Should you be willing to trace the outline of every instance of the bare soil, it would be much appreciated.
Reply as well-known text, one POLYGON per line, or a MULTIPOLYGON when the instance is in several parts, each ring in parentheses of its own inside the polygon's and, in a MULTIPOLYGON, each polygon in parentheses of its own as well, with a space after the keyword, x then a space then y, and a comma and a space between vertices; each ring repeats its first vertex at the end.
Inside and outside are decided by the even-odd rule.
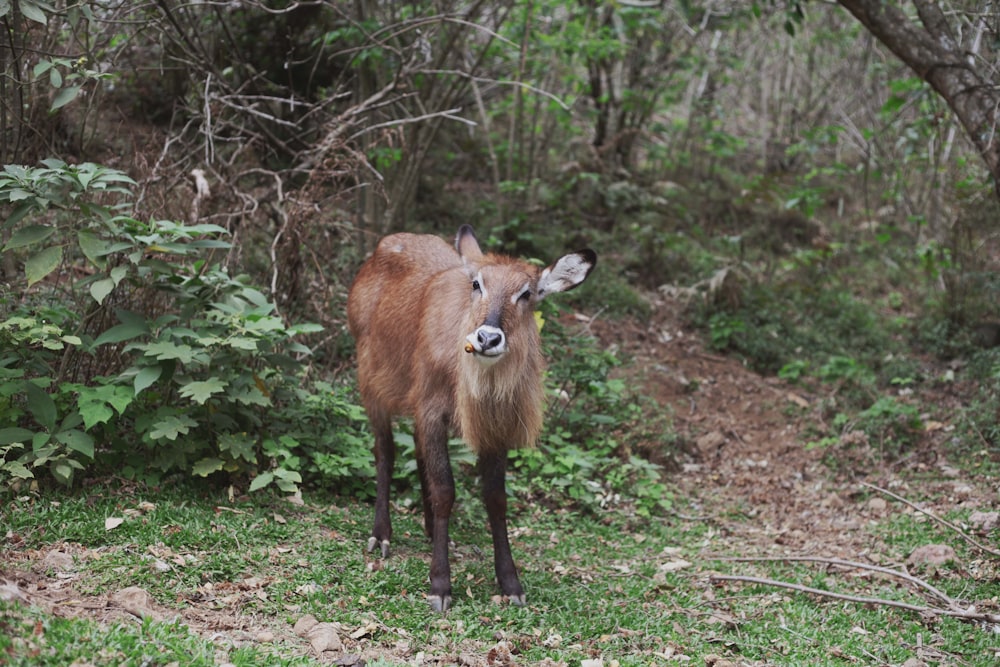
MULTIPOLYGON (((653 315, 646 323, 595 320, 588 326, 604 345, 618 347, 632 361, 621 371, 673 414, 673 425, 684 445, 679 452, 645 452, 674 469, 670 478, 676 489, 676 511, 687 519, 694 515, 714 525, 719 536, 712 542, 730 555, 760 556, 809 555, 840 558, 888 566, 901 565, 908 554, 893 553, 870 528, 895 513, 914 511, 864 486, 863 481, 889 490, 941 515, 957 508, 994 509, 997 505, 997 481, 950 466, 941 451, 953 425, 948 423, 949 407, 961 400, 960 387, 939 388, 937 396, 921 396, 922 404, 939 406, 936 414, 924 415, 928 428, 912 451, 892 460, 878 451, 876 446, 848 432, 835 447, 804 447, 810 427, 825 420, 821 398, 773 377, 763 377, 747 369, 739 360, 708 352, 700 338, 681 324, 679 302, 656 295, 653 315)), ((15 551, 19 560, 32 560, 31 570, 8 571, 6 586, 0 586, 0 595, 22 599, 62 616, 81 615, 106 623, 143 614, 179 619, 205 637, 225 636, 237 642, 290 638, 294 630, 268 619, 244 616, 231 610, 190 604, 180 611, 161 608, 138 592, 87 596, 73 589, 73 570, 45 560, 62 557, 87 558, 86 550, 72 545, 60 545, 45 552, 15 551)), ((345 651, 361 647, 345 639, 345 651)), ((253 595, 253 589, 231 593, 253 595)))

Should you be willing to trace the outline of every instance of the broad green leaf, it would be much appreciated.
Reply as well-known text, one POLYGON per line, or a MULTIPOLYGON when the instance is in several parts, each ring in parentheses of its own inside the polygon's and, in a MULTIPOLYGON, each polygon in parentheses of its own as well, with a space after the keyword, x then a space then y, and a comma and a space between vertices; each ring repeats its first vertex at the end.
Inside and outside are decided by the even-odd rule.
POLYGON ((88 430, 95 425, 101 423, 106 423, 114 416, 114 412, 108 404, 102 401, 83 401, 81 397, 78 408, 84 421, 84 427, 88 430))
POLYGON ((78 336, 72 335, 64 335, 60 337, 60 340, 68 344, 75 345, 82 345, 82 340, 78 336))
POLYGON ((25 271, 28 282, 28 286, 35 284, 57 268, 62 260, 62 246, 53 246, 43 250, 29 258, 25 263, 25 271))
POLYGON ((4 246, 4 250, 10 250, 35 244, 46 239, 56 231, 56 227, 45 225, 26 225, 15 232, 4 246))
POLYGON ((91 459, 94 459, 94 441, 92 437, 82 431, 75 429, 63 431, 56 435, 56 440, 67 446, 71 450, 84 455, 91 459))
POLYGON ((24 17, 47 26, 47 17, 44 12, 34 0, 21 0, 19 4, 20 9, 24 17))
MULTIPOLYGON (((50 60, 42 59, 33 67, 33 76, 36 80, 45 73, 54 67, 54 63, 50 60)), ((0 2, 0 16, 5 14, 3 8, 5 4, 9 7, 9 3, 4 0, 0 2)))
POLYGON ((21 479, 30 479, 35 476, 21 463, 18 461, 12 461, 0 465, 0 469, 14 477, 21 479))
POLYGON ((170 415, 153 425, 152 429, 149 433, 150 438, 157 440, 165 438, 169 440, 175 440, 180 435, 189 433, 190 428, 197 426, 197 422, 183 415, 170 415))
POLYGON ((193 474, 203 477, 207 477, 208 475, 223 469, 223 461, 217 458, 204 458, 195 463, 192 470, 193 474))
POLYGON ((78 243, 83 253, 92 263, 102 269, 108 263, 105 256, 107 253, 108 243, 93 233, 87 230, 80 230, 77 235, 78 239, 78 243))
POLYGON ((128 272, 128 266, 121 265, 113 268, 110 273, 110 276, 116 286, 125 278, 128 272))
POLYGON ((74 86, 69 86, 60 89, 53 100, 50 110, 53 111, 61 108, 75 99, 82 87, 83 86, 78 85, 74 86))
POLYGON ((105 278, 94 282, 90 285, 90 293, 93 299, 99 304, 103 304, 104 299, 112 292, 115 286, 115 281, 111 278, 105 278))
POLYGON ((43 464, 47 461, 49 456, 55 449, 54 445, 50 445, 50 434, 45 432, 36 432, 32 438, 32 452, 36 455, 36 459, 32 465, 36 467, 43 464))
POLYGON ((34 210, 34 202, 28 201, 17 206, 13 212, 8 217, 4 225, 6 227, 12 227, 22 220, 26 215, 34 210))
POLYGON ((55 428, 57 415, 57 411, 55 403, 49 393, 39 387, 32 382, 28 382, 25 387, 27 408, 37 422, 50 431, 55 428))
MULTIPOLYGON (((9 190, 6 193, 8 201, 13 202, 24 200, 35 196, 33 192, 19 188, 13 188, 9 190)), ((9 219, 7 224, 13 224, 9 219)))
POLYGON ((60 459, 51 463, 50 471, 57 481, 67 486, 71 484, 73 476, 73 467, 70 462, 70 459, 60 459))
POLYGON ((242 459, 250 463, 256 463, 255 444, 255 439, 246 435, 232 434, 225 434, 219 437, 219 450, 228 452, 231 458, 236 459, 242 459))
POLYGON ((257 340, 238 336, 235 336, 226 340, 226 344, 230 347, 237 349, 252 351, 257 351, 257 340))
POLYGON ((182 386, 179 391, 180 395, 190 398, 200 404, 204 404, 213 394, 225 391, 228 383, 213 376, 207 380, 191 382, 182 386))
POLYGON ((194 349, 187 345, 178 345, 168 341, 160 341, 141 346, 139 347, 144 350, 146 356, 155 358, 159 360, 175 359, 184 363, 190 363, 194 358, 194 349))
POLYGON ((55 88, 61 88, 63 81, 62 75, 57 67, 53 67, 49 70, 50 78, 50 84, 55 88))
POLYGON ((80 387, 78 391, 79 397, 77 402, 78 410, 83 420, 84 426, 87 430, 99 423, 106 423, 113 417, 112 406, 120 415, 124 412, 134 398, 133 392, 128 387, 110 384, 93 387, 80 387))
POLYGON ((131 339, 141 335, 150 333, 149 327, 145 319, 140 315, 124 310, 120 310, 115 313, 122 324, 112 327, 100 335, 94 342, 94 347, 110 343, 116 343, 131 339))
POLYGON ((163 371, 163 367, 159 365, 143 367, 137 374, 134 379, 134 393, 136 397, 145 389, 149 387, 159 379, 163 371))
POLYGON ((264 472, 254 478, 249 487, 250 492, 256 491, 265 487, 273 481, 274 477, 273 473, 269 472, 264 472))
POLYGON ((8 445, 14 443, 27 443, 32 439, 34 432, 23 428, 13 427, 0 429, 0 445, 8 445))

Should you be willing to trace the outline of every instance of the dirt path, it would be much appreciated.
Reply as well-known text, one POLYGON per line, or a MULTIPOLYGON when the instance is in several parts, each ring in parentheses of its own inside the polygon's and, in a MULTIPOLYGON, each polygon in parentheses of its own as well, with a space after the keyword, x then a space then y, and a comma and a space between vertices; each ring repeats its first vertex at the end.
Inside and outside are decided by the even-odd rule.
MULTIPOLYGON (((819 398, 777 378, 761 376, 745 367, 739 360, 707 352, 704 343, 681 324, 681 305, 671 299, 658 299, 648 324, 594 323, 593 331, 606 345, 617 345, 634 361, 627 372, 643 383, 646 393, 672 410, 674 427, 686 445, 675 461, 681 469, 673 475, 682 499, 692 502, 692 508, 678 511, 706 517, 727 534, 735 551, 751 555, 815 555, 890 564, 906 555, 887 552, 873 527, 894 512, 914 511, 866 487, 866 483, 893 490, 901 496, 923 501, 931 495, 939 499, 923 507, 942 514, 957 508, 992 508, 997 490, 991 478, 969 476, 950 466, 940 452, 950 426, 937 415, 925 415, 925 422, 931 425, 901 463, 883 459, 857 434, 846 434, 836 449, 836 467, 826 465, 823 458, 832 452, 807 446, 809 429, 823 420, 819 398), (726 520, 723 516, 735 512, 750 520, 726 520)), ((931 398, 923 397, 921 402, 938 406, 944 414, 960 397, 953 390, 931 398)))

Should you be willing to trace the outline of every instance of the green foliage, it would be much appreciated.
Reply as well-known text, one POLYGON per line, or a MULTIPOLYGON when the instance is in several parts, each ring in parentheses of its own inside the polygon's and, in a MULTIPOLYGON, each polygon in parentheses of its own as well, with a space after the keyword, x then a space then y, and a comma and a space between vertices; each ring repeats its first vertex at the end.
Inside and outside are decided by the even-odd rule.
MULTIPOLYGON (((599 347, 596 340, 588 335, 570 332, 554 317, 546 318, 543 339, 550 364, 547 383, 550 399, 544 431, 537 448, 512 452, 512 487, 516 492, 536 497, 555 504, 567 502, 592 510, 622 503, 631 504, 640 515, 646 516, 672 506, 672 496, 663 483, 659 466, 630 453, 637 437, 648 435, 636 427, 644 418, 638 397, 628 389, 624 381, 613 377, 612 373, 621 363, 615 355, 599 347)), ((665 447, 670 424, 659 424, 665 432, 659 434, 665 447)))
POLYGON ((273 434, 270 415, 301 383, 301 358, 310 351, 293 339, 321 330, 313 324, 286 325, 266 296, 244 276, 233 276, 212 260, 214 252, 231 250, 230 242, 218 238, 226 231, 214 224, 190 225, 161 220, 143 222, 114 212, 126 204, 98 203, 98 196, 126 197, 131 179, 114 170, 87 163, 75 167, 52 159, 39 169, 8 165, 0 178, 0 199, 14 204, 14 211, 4 224, 9 236, 0 253, 24 257, 26 299, 9 305, 11 313, 0 322, 0 447, 0 480, 28 479, 45 468, 60 482, 69 485, 86 464, 116 465, 124 475, 154 479, 167 472, 186 471, 203 477, 217 472, 263 474, 251 484, 255 490, 272 483, 288 492, 301 480, 301 461, 293 452, 296 440, 273 434), (65 381, 67 367, 83 355, 117 359, 116 373, 75 382, 65 381), (62 307, 36 305, 56 301, 55 290, 40 283, 67 261, 87 265, 85 277, 63 286, 68 298, 62 307), (92 333, 84 328, 117 290, 116 304, 130 301, 141 311, 118 308, 116 325, 92 333), (65 210, 69 215, 42 216, 51 208, 65 210))

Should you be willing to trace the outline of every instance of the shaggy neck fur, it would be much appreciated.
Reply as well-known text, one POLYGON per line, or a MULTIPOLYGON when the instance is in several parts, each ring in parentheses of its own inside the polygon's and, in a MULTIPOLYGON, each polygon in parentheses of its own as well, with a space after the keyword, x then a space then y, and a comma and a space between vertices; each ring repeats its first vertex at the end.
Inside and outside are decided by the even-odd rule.
POLYGON ((540 354, 528 351, 539 347, 536 340, 534 345, 525 345, 508 351, 504 358, 494 366, 485 367, 469 355, 464 355, 460 363, 457 387, 456 418, 463 438, 476 453, 486 451, 496 452, 519 447, 533 446, 542 428, 544 398, 542 378, 543 364, 540 354))

